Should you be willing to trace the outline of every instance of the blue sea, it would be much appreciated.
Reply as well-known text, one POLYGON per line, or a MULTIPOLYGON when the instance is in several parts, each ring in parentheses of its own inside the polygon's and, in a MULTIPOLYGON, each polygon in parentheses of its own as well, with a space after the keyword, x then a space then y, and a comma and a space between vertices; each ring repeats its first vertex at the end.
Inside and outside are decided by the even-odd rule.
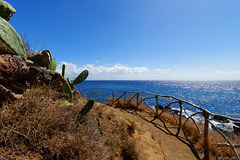
MULTIPOLYGON (((112 91, 139 91, 137 92, 145 91, 150 92, 155 94, 166 95, 170 95, 190 102, 201 107, 206 109, 212 113, 219 114, 236 118, 240 119, 240 81, 120 81, 86 81, 76 86, 76 89, 80 90, 86 98, 91 98, 99 102, 105 103, 112 94, 112 91)), ((148 103, 153 106, 156 105, 156 101, 151 99, 148 103)), ((192 107, 187 110, 190 110, 195 111, 192 107)))

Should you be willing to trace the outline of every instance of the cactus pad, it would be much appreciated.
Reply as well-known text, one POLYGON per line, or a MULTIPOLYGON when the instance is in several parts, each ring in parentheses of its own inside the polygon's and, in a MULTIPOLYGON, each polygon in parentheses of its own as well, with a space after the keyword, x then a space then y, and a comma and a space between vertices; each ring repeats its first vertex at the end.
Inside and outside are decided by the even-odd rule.
POLYGON ((72 83, 68 77, 64 80, 66 80, 66 83, 67 81, 69 85, 73 92, 74 89, 75 91, 75 86, 74 88, 73 81, 72 83))
POLYGON ((62 67, 62 77, 66 76, 65 75, 65 64, 63 64, 62 67))
POLYGON ((8 3, 4 1, 0 0, 0 17, 1 17, 8 21, 9 19, 10 21, 10 19, 14 12, 15 14, 16 10, 8 3))
POLYGON ((82 109, 79 113, 77 119, 77 121, 81 122, 80 121, 82 120, 83 116, 87 114, 92 108, 94 104, 94 100, 89 100, 87 103, 82 109))
POLYGON ((88 70, 84 70, 84 71, 80 73, 78 77, 73 81, 73 85, 75 85, 83 82, 88 76, 88 70))
POLYGON ((5 43, 14 53, 19 55, 25 60, 27 59, 27 55, 25 51, 23 43, 20 37, 13 27, 4 19, 0 17, 0 39, 2 42, 0 43, 5 43))
POLYGON ((66 81, 65 85, 63 87, 64 92, 66 93, 71 102, 72 102, 73 97, 73 93, 71 88, 68 82, 66 81))
POLYGON ((49 66, 49 69, 53 71, 55 71, 57 66, 57 63, 55 58, 53 58, 49 66))

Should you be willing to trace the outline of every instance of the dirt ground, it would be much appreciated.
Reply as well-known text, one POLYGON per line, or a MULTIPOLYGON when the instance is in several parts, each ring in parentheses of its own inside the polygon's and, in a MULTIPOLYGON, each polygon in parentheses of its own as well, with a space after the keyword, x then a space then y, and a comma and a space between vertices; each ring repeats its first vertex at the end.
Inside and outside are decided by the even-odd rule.
POLYGON ((137 155, 137 159, 142 160, 192 160, 197 159, 195 155, 193 150, 191 150, 190 144, 188 144, 187 140, 182 137, 181 138, 181 134, 177 137, 174 135, 177 131, 172 125, 166 124, 169 127, 164 127, 164 123, 157 119, 152 122, 153 117, 148 114, 144 112, 137 112, 115 108, 105 105, 99 103, 96 105, 98 109, 102 110, 103 117, 106 116, 111 116, 111 121, 121 121, 129 125, 134 124, 134 129, 130 137, 136 143, 134 148, 137 155))

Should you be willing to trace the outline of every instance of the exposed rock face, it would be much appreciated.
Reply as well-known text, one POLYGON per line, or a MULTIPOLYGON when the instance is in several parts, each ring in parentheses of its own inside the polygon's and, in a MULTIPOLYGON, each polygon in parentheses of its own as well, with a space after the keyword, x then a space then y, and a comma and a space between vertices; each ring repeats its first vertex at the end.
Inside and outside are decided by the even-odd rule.
POLYGON ((28 66, 26 63, 20 56, 6 53, 0 52, 0 93, 1 97, 0 98, 0 102, 7 99, 13 100, 21 97, 23 92, 33 84, 39 83, 42 84, 50 84, 55 88, 59 90, 61 90, 63 85, 65 82, 64 78, 58 73, 44 68, 38 67, 37 68, 28 66))

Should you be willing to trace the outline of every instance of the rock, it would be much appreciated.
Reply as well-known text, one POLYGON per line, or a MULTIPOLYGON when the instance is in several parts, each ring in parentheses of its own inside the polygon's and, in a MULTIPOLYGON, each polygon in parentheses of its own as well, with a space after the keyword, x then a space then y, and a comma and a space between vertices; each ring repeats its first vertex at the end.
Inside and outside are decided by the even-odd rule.
POLYGON ((226 118, 215 116, 214 116, 210 119, 220 123, 229 123, 230 121, 226 118))
POLYGON ((156 105, 155 107, 157 110, 157 106, 160 110, 163 110, 165 108, 161 105, 156 105))
POLYGON ((233 126, 234 133, 237 135, 240 135, 240 122, 234 122, 232 123, 236 125, 237 126, 233 126))
MULTIPOLYGON (((165 112, 168 113, 180 114, 180 111, 172 109, 172 111, 169 107, 168 110, 167 108, 165 112)), ((161 106, 163 105, 158 105, 158 106, 160 110, 164 110, 165 107, 161 106)), ((154 107, 157 108, 157 105, 154 107)))
POLYGON ((234 132, 236 135, 240 135, 240 127, 233 126, 234 132))
POLYGON ((48 67, 50 64, 52 60, 51 52, 49 50, 45 50, 41 52, 40 50, 37 50, 35 51, 31 54, 28 56, 27 60, 30 60, 31 61, 33 66, 46 67, 48 67))
POLYGON ((240 127, 240 122, 232 122, 239 127, 240 127))
POLYGON ((16 99, 21 98, 21 96, 26 89, 31 87, 31 85, 36 84, 45 84, 50 85, 54 88, 60 91, 65 83, 64 79, 59 73, 39 67, 40 68, 36 68, 29 66, 27 66, 26 62, 18 55, 9 54, 5 53, 7 54, 0 54, 0 93, 1 97, 0 99, 0 103, 5 100, 9 99, 12 100, 16 99))

